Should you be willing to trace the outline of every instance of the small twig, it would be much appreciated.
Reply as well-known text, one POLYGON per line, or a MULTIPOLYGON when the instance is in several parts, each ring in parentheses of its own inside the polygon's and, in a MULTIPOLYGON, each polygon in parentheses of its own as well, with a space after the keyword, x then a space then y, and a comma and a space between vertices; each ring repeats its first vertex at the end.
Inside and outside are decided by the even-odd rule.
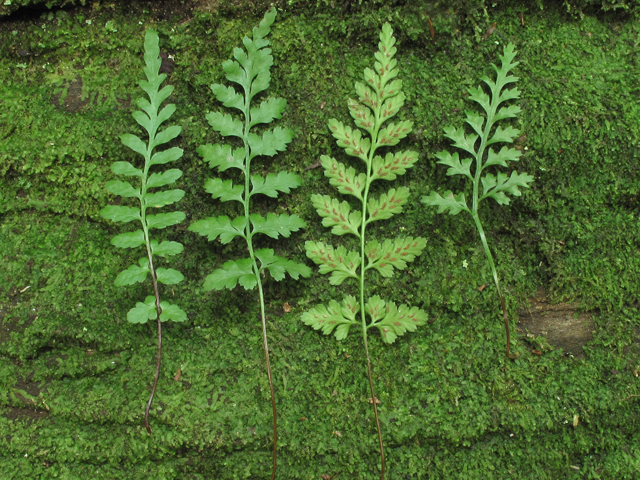
POLYGON ((620 401, 625 401, 629 399, 630 398, 636 397, 640 397, 640 395, 634 394, 632 395, 630 395, 623 399, 619 400, 620 401))

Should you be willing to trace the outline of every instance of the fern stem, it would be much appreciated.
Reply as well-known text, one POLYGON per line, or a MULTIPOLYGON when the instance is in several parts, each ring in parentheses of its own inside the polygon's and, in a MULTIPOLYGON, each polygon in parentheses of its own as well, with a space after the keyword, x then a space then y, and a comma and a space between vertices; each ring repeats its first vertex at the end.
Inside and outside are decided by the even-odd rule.
MULTIPOLYGON (((244 113, 245 123, 243 135, 244 147, 246 152, 246 159, 244 173, 245 178, 244 199, 244 212, 247 223, 245 229, 245 236, 250 257, 252 261, 254 274, 257 282, 261 312, 261 321, 264 353, 272 406, 273 424, 273 442, 272 469, 271 480, 275 479, 277 464, 277 414, 274 388, 270 363, 266 325, 266 319, 264 295, 260 272, 256 259, 252 243, 252 239, 253 233, 251 229, 250 212, 250 201, 251 193, 250 174, 251 152, 249 141, 250 119, 250 102, 247 100, 243 111, 244 113)), ((245 87, 245 98, 249 99, 249 92, 245 87)))
POLYGON ((492 271, 494 282, 496 286, 498 295, 500 300, 503 313, 506 336, 506 356, 511 359, 516 359, 519 355, 510 353, 510 331, 509 322, 506 309, 506 305, 503 294, 502 294, 497 272, 489 246, 477 211, 473 211, 472 216, 476 225, 490 267, 492 271))

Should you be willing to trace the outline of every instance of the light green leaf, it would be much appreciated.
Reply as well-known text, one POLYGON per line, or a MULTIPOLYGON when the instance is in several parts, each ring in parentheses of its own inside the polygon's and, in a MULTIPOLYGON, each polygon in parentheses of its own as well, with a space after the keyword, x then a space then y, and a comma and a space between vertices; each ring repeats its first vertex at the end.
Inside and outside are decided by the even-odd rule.
POLYGON ((427 317, 426 313, 417 307, 410 307, 406 305, 402 305, 398 308, 394 302, 389 302, 385 303, 378 295, 370 298, 365 306, 366 310, 372 318, 372 322, 367 328, 376 327, 380 330, 384 342, 388 344, 394 343, 395 339, 408 331, 412 332, 417 330, 417 327, 426 323, 427 317))
POLYGON ((242 216, 237 217, 231 222, 227 216, 220 216, 218 217, 211 217, 197 221, 191 224, 188 229, 201 235, 206 236, 209 241, 213 241, 219 236, 222 243, 227 245, 236 235, 245 238, 246 217, 242 216))
POLYGON ((478 138, 476 134, 465 135, 464 128, 456 129, 451 126, 444 128, 445 132, 445 136, 449 138, 455 142, 454 146, 462 149, 470 153, 475 156, 475 143, 478 138))
POLYGON ((414 123, 410 121, 403 121, 397 124, 393 124, 393 123, 379 131, 377 144, 381 146, 392 146, 397 144, 411 132, 414 123))
POLYGON ((463 175, 473 180, 470 170, 472 160, 467 158, 462 160, 461 164, 458 153, 456 152, 452 155, 447 151, 443 151, 435 154, 435 156, 439 159, 438 163, 446 165, 450 167, 447 171, 447 176, 458 175, 463 175))
MULTIPOLYGON (((165 129, 157 134, 154 139, 152 143, 152 148, 167 143, 177 137, 181 132, 181 126, 170 126, 165 129)), ((152 158, 152 164, 160 163, 155 160, 155 162, 152 158)), ((161 163, 166 163, 165 161, 161 163)), ((182 155, 182 153, 179 154, 182 155)))
POLYGON ((475 131, 479 136, 483 136, 483 127, 485 118, 481 116, 474 112, 467 111, 465 112, 467 117, 466 121, 475 131))
POLYGON ((239 148, 234 150, 228 145, 222 145, 216 144, 214 145, 209 144, 200 146, 196 149, 197 153, 202 156, 204 161, 209 163, 210 168, 218 167, 218 170, 222 172, 230 168, 237 168, 243 171, 246 154, 246 150, 243 148, 239 148))
MULTIPOLYGON (((267 89, 269 86, 271 78, 270 71, 268 70, 261 70, 255 78, 251 85, 250 94, 251 99, 256 95, 261 92, 267 89)), ((269 54, 268 57, 271 61, 268 64, 269 68, 272 63, 272 57, 269 54)), ((265 50, 270 51, 269 48, 265 50)))
POLYGON ((318 213, 323 219, 322 224, 326 227, 332 227, 332 232, 335 236, 350 233, 360 237, 360 230, 362 223, 362 213, 358 211, 351 212, 351 207, 347 201, 341 202, 328 196, 312 195, 311 200, 318 213))
POLYGON ((265 131, 261 137, 250 133, 248 138, 251 154, 251 158, 261 155, 270 156, 274 156, 277 152, 284 151, 293 138, 293 132, 288 128, 277 127, 272 130, 265 131))
POLYGON ((226 87, 222 85, 216 84, 212 84, 211 88, 218 101, 219 101, 226 107, 239 109, 243 112, 245 104, 243 95, 237 93, 233 87, 226 87))
POLYGON ((489 174, 482 178, 483 188, 484 192, 480 200, 490 196, 501 205, 508 205, 510 200, 505 193, 509 193, 515 196, 522 196, 519 187, 529 188, 529 184, 534 180, 534 177, 525 173, 519 174, 513 170, 510 177, 501 172, 497 176, 497 180, 493 175, 489 174))
POLYGON ((251 259, 242 259, 237 261, 229 261, 224 264, 222 268, 216 270, 205 279, 204 289, 207 291, 214 289, 219 290, 226 288, 232 290, 238 283, 247 290, 254 288, 257 283, 256 277, 253 272, 251 259))
POLYGON ((186 320, 188 315, 184 312, 181 308, 174 304, 170 304, 169 302, 163 301, 160 303, 161 311, 160 320, 163 322, 170 320, 177 322, 182 322, 186 320))
POLYGON ((403 239, 397 238, 393 241, 387 239, 381 246, 377 240, 370 241, 365 244, 365 253, 369 261, 369 263, 366 268, 375 268, 383 277, 391 277, 393 273, 393 268, 403 270, 407 267, 407 262, 412 262, 422 251, 425 247, 427 242, 426 239, 419 237, 408 237, 403 239))
POLYGON ((279 235, 288 238, 291 234, 306 226, 306 222, 296 215, 292 215, 290 216, 286 214, 276 215, 272 213, 268 213, 266 218, 259 214, 254 214, 250 215, 250 219, 253 226, 253 234, 258 233, 264 233, 272 238, 277 239, 279 235))
POLYGON ((283 171, 276 174, 269 174, 264 178, 258 175, 252 175, 251 180, 252 186, 251 195, 259 194, 263 194, 273 198, 278 197, 278 191, 286 193, 290 193, 290 189, 296 188, 302 184, 302 181, 299 175, 283 171))
POLYGON ((351 115, 354 119, 357 126, 365 130, 370 134, 374 132, 375 120, 370 108, 366 106, 359 102, 349 99, 348 104, 349 110, 351 115))
POLYGON ((128 176, 135 176, 142 177, 142 170, 135 168, 131 163, 123 161, 115 162, 111 165, 111 171, 116 174, 128 176))
POLYGON ((157 318, 157 311, 155 302, 155 298, 152 296, 147 296, 144 303, 142 302, 137 302, 135 307, 130 310, 127 315, 127 320, 132 323, 146 323, 149 319, 153 320, 157 318))
POLYGON ((181 158, 183 154, 183 149, 177 147, 173 147, 168 149, 154 154, 151 159, 150 165, 154 165, 165 164, 177 160, 181 158))
POLYGON ((212 112, 206 115, 206 117, 213 129, 219 132, 224 136, 235 136, 243 139, 243 123, 239 120, 234 119, 231 115, 218 112, 212 112))
POLYGON ((124 197, 133 197, 140 198, 140 190, 135 188, 128 182, 124 182, 116 180, 112 180, 107 183, 106 186, 107 189, 110 193, 124 197))
POLYGON ((367 208, 369 215, 367 223, 390 218, 395 214, 402 212, 402 206, 408 201, 409 191, 407 187, 401 187, 397 189, 390 189, 388 193, 382 194, 379 199, 372 197, 368 200, 367 208))
POLYGON ((391 181, 395 180, 396 176, 405 174, 406 170, 412 167, 418 159, 419 153, 412 151, 403 151, 393 154, 388 152, 383 160, 381 156, 376 155, 373 159, 372 166, 372 175, 371 180, 380 179, 391 181))
POLYGON ((331 285, 341 285, 346 278, 360 278, 356 272, 360 264, 360 256, 358 252, 354 251, 347 252, 346 248, 342 246, 335 249, 332 246, 317 242, 306 241, 305 246, 307 257, 320 266, 319 272, 322 274, 331 273, 330 282, 331 285))
POLYGON ((405 98, 405 94, 401 91, 395 94, 402 86, 402 81, 396 81, 391 84, 381 93, 381 97, 384 98, 388 95, 394 95, 390 98, 387 98, 384 102, 381 109, 380 116, 381 120, 387 120, 395 116, 402 106, 404 106, 405 98))
POLYGON ((505 107, 501 107, 496 114, 493 119, 494 123, 500 120, 507 118, 514 118, 517 114, 521 112, 521 108, 516 105, 505 107))
MULTIPOLYGON (((499 103, 505 102, 505 101, 513 99, 518 99, 520 96, 521 91, 520 90, 516 88, 511 88, 513 89, 506 90, 502 92, 499 98, 499 103)), ((514 81, 518 80, 518 77, 509 77, 507 78, 516 79, 512 81, 514 81)))
POLYGON ((353 195, 362 201, 362 192, 366 183, 366 175, 363 173, 356 175, 355 169, 351 167, 347 168, 345 165, 326 155, 321 155, 321 163, 325 170, 325 176, 330 178, 330 184, 336 187, 340 193, 353 195))
POLYGON ((487 115, 490 115, 491 110, 491 106, 490 97, 479 87, 473 87, 468 90, 469 94, 469 99, 475 101, 482 106, 485 111, 487 115))
POLYGON ((117 286, 124 286, 144 282, 150 270, 148 258, 141 258, 139 261, 139 265, 132 265, 126 270, 119 273, 115 280, 114 284, 117 286))
POLYGON ((225 77, 230 81, 237 83, 246 88, 249 88, 249 83, 246 72, 241 67, 237 62, 231 60, 227 60, 222 63, 223 70, 225 73, 225 77))
POLYGON ((147 153, 147 147, 142 140, 138 137, 134 135, 130 134, 124 134, 120 137, 123 144, 127 146, 136 152, 146 157, 147 153))
POLYGON ((173 241, 163 241, 158 244, 158 242, 154 240, 150 240, 150 244, 153 254, 159 256, 163 257, 177 255, 183 251, 184 247, 181 243, 173 241))
POLYGON ((289 273, 291 277, 297 280, 299 276, 308 277, 311 275, 311 269, 307 266, 285 258, 275 255, 273 249, 259 249, 255 251, 255 255, 261 261, 260 271, 268 269, 273 278, 277 281, 284 279, 285 273, 289 273))
POLYGON ((144 201, 147 207, 160 208, 167 205, 175 203, 182 199, 186 193, 182 190, 178 189, 173 189, 175 190, 170 190, 152 193, 147 193, 144 198, 144 201))
POLYGON ((164 186, 173 183, 179 179, 182 175, 182 171, 178 169, 171 169, 161 173, 163 174, 154 173, 150 176, 147 182, 147 188, 155 188, 164 186))
POLYGON ((423 196, 420 201, 427 206, 437 206, 438 210, 437 213, 442 213, 448 210, 450 215, 455 215, 464 210, 470 213, 470 211, 466 203, 464 192, 454 196, 454 195, 451 191, 447 191, 444 193, 444 197, 434 191, 433 190, 429 196, 423 196))
POLYGON ((168 285, 172 285, 180 283, 184 279, 184 275, 180 272, 174 269, 160 268, 156 268, 156 275, 157 281, 163 284, 168 285))
POLYGON ((521 132, 517 129, 513 128, 509 126, 503 130, 499 125, 494 134, 488 142, 487 140, 486 146, 497 142, 501 142, 512 143, 514 138, 516 138, 521 132))
POLYGON ((323 334, 330 335, 336 329, 335 335, 337 340, 343 340, 349 333, 350 326, 360 324, 356 319, 356 314, 359 309, 358 303, 355 297, 348 295, 345 296, 341 305, 335 300, 330 301, 328 307, 322 305, 318 305, 302 315, 302 321, 307 325, 312 327, 316 330, 321 330, 323 334))
POLYGON ((345 152, 349 155, 361 158, 365 163, 367 160, 367 155, 371 145, 370 138, 362 138, 362 133, 358 130, 354 130, 338 121, 334 119, 330 119, 328 124, 332 134, 336 139, 339 146, 345 149, 345 152))
POLYGON ((244 191, 244 185, 233 185, 232 180, 223 180, 219 178, 215 178, 213 179, 207 179, 204 185, 205 191, 211 194, 213 199, 219 198, 222 202, 235 200, 244 203, 244 200, 242 196, 244 191))
POLYGON ((187 216, 182 212, 172 212, 170 213, 162 213, 155 215, 148 215, 146 218, 147 222, 147 226, 149 229, 154 228, 162 229, 179 223, 183 221, 187 216))
POLYGON ((115 237, 111 240, 111 244, 119 248, 134 248, 144 244, 145 242, 144 233, 141 229, 136 231, 120 234, 115 237))
POLYGON ((265 123, 266 124, 270 123, 275 119, 280 119, 287 105, 287 101, 282 98, 269 98, 262 102, 258 108, 252 108, 250 112, 250 121, 249 126, 251 127, 257 124, 265 123))
POLYGON ((488 151, 487 159, 483 167, 483 169, 491 165, 495 165, 496 164, 507 168, 507 161, 518 161, 522 153, 514 148, 508 148, 504 145, 498 154, 490 147, 488 151))
POLYGON ((99 212, 102 217, 111 220, 115 222, 121 222, 126 223, 141 218, 139 209, 125 206, 108 205, 102 209, 99 212))

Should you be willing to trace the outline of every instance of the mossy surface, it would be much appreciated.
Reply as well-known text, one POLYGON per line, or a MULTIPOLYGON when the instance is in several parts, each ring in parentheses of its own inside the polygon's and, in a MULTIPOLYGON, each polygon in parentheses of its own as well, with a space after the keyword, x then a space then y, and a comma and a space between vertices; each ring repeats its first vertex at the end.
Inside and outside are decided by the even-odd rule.
MULTIPOLYGON (((640 241, 638 223, 640 112, 639 21, 627 11, 587 11, 582 19, 566 13, 566 6, 505 4, 475 16, 427 5, 424 16, 407 2, 312 2, 282 2, 270 37, 275 63, 270 95, 287 98, 289 106, 281 122, 296 134, 287 151, 264 164, 265 172, 295 171, 306 183, 281 201, 264 200, 264 212, 282 208, 307 220, 308 228, 293 239, 262 243, 304 263, 303 241, 333 241, 308 200, 312 193, 334 194, 317 163, 322 153, 348 162, 325 126, 330 117, 350 122, 346 102, 376 50, 379 28, 388 20, 396 31, 400 72, 408 100, 399 116, 414 121, 414 134, 401 145, 421 152, 417 166, 393 184, 409 186, 413 196, 405 212, 380 226, 380 238, 403 230, 430 240, 405 275, 373 282, 373 294, 424 308, 431 320, 422 330, 389 346, 373 336, 373 365, 390 479, 454 478, 537 479, 579 478, 632 479, 640 477, 640 310, 640 241), (433 189, 459 191, 461 184, 435 163, 435 152, 449 147, 442 127, 463 124, 467 87, 478 85, 508 41, 516 44, 522 113, 518 143, 524 154, 517 169, 535 175, 533 187, 505 208, 489 201, 480 208, 513 318, 540 285, 557 301, 572 299, 593 315, 596 331, 581 360, 565 356, 560 349, 535 355, 523 337, 513 341, 519 360, 504 359, 504 333, 496 294, 483 251, 470 218, 439 215, 418 202, 433 189), (427 18, 434 24, 435 41, 431 38, 427 18), (481 39, 495 21, 495 32, 481 39)), ((115 200, 104 188, 112 161, 132 158, 117 137, 139 129, 131 116, 142 73, 144 28, 157 29, 177 110, 173 118, 184 130, 174 144, 185 149, 178 186, 188 192, 179 205, 191 222, 216 213, 236 215, 204 192, 203 181, 213 174, 194 151, 199 145, 220 140, 206 124, 205 113, 219 109, 208 86, 223 79, 220 65, 269 8, 266 2, 168 2, 98 2, 1 20, 0 34, 0 478, 172 478, 269 479, 271 457, 269 391, 262 357, 256 292, 202 292, 203 277, 228 259, 240 256, 241 243, 211 244, 180 226, 161 231, 164 238, 181 240, 186 251, 170 265, 185 274, 185 281, 162 294, 175 298, 188 315, 186 323, 165 325, 162 371, 151 417, 153 436, 146 435, 142 420, 155 364, 156 338, 153 325, 128 324, 125 312, 148 293, 144 285, 128 290, 113 286, 114 277, 133 261, 108 243, 121 229, 100 218, 97 211, 115 200)), ((379 460, 359 336, 338 343, 301 324, 301 312, 337 296, 319 274, 300 281, 266 282, 268 328, 279 413, 279 475, 283 479, 376 479, 379 460)))

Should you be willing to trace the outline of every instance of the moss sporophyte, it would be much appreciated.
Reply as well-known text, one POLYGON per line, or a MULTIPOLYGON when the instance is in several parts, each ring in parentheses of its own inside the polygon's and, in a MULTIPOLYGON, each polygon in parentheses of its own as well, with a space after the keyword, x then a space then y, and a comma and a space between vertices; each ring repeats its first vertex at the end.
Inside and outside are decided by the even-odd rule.
POLYGON ((346 338, 352 326, 360 326, 365 350, 367 374, 379 441, 381 480, 385 473, 385 456, 373 380, 368 341, 368 330, 375 327, 380 331, 383 342, 390 344, 407 331, 412 332, 425 323, 427 315, 421 309, 384 300, 377 295, 366 298, 365 275, 369 270, 375 270, 384 277, 391 277, 395 269, 403 270, 426 247, 426 239, 418 237, 387 239, 381 242, 375 239, 367 240, 366 227, 373 222, 390 218, 401 212, 410 195, 406 187, 393 188, 377 197, 370 196, 370 187, 375 180, 393 181, 414 165, 418 158, 418 153, 411 151, 387 152, 384 157, 376 154, 379 148, 395 146, 411 132, 413 122, 403 121, 383 127, 384 123, 395 116, 405 101, 401 80, 397 79, 395 39, 390 24, 385 24, 380 35, 379 51, 375 53, 375 71, 368 68, 364 70, 364 83, 355 83, 358 100, 349 100, 349 109, 357 127, 363 130, 370 138, 364 137, 361 130, 353 129, 334 119, 329 121, 329 127, 339 146, 345 149, 347 155, 357 158, 364 163, 365 173, 356 173, 355 169, 327 156, 321 156, 321 163, 330 182, 340 193, 354 197, 359 209, 352 209, 352 204, 324 195, 312 195, 312 201, 325 227, 331 227, 334 235, 354 235, 359 245, 358 250, 348 250, 343 246, 335 247, 319 242, 308 241, 305 245, 307 256, 320 266, 319 273, 331 273, 329 281, 331 285, 341 285, 346 279, 354 278, 358 286, 357 296, 345 295, 341 304, 333 299, 327 306, 319 305, 303 314, 302 321, 325 334, 334 333, 338 341, 346 338))
POLYGON ((486 76, 481 79, 490 89, 491 97, 484 92, 481 87, 469 89, 469 98, 479 104, 486 113, 486 123, 484 117, 472 111, 466 112, 466 121, 477 134, 465 134, 464 128, 445 127, 445 136, 454 141, 454 146, 470 154, 472 158, 460 158, 457 152, 452 155, 446 150, 436 154, 440 164, 448 166, 447 175, 462 175, 471 180, 473 188, 471 209, 467 203, 464 193, 454 194, 448 190, 442 196, 435 192, 420 199, 425 205, 438 207, 438 213, 449 211, 449 215, 455 215, 463 211, 470 213, 477 228, 493 277, 502 308, 506 333, 506 354, 510 359, 518 356, 510 353, 510 335, 509 324, 504 297, 502 293, 495 265, 478 212, 479 203, 486 198, 492 198, 501 205, 508 205, 510 201, 506 194, 521 196, 520 187, 528 187, 533 180, 533 176, 512 171, 510 177, 499 171, 496 177, 491 173, 481 176, 485 168, 496 165, 506 167, 508 161, 518 161, 522 153, 516 149, 503 146, 498 153, 491 148, 485 153, 487 146, 497 143, 511 143, 521 132, 510 126, 504 129, 500 126, 493 128, 498 121, 515 117, 522 109, 515 105, 499 107, 502 103, 519 98, 520 92, 517 88, 502 90, 507 84, 516 82, 519 78, 508 74, 520 62, 512 62, 515 56, 514 45, 510 44, 504 48, 504 55, 500 57, 503 65, 499 68, 492 64, 497 74, 495 83, 486 76), (482 184, 482 192, 480 195, 480 184, 482 184), (470 169, 474 163, 473 173, 470 169))
POLYGON ((116 286, 128 286, 145 281, 150 273, 154 294, 147 297, 128 312, 127 319, 133 323, 145 323, 149 320, 157 320, 158 334, 158 348, 156 372, 152 390, 145 412, 145 428, 151 433, 148 421, 149 411, 157 385, 161 363, 162 321, 171 320, 181 322, 187 318, 185 312, 176 305, 161 300, 158 284, 174 285, 182 281, 184 277, 178 270, 154 267, 154 256, 166 257, 182 253, 183 245, 174 241, 158 241, 150 239, 150 230, 165 228, 182 222, 185 218, 184 212, 148 214, 148 208, 160 208, 174 203, 183 198, 185 191, 178 189, 150 192, 149 189, 156 189, 173 183, 181 177, 182 173, 179 169, 171 169, 161 173, 149 173, 152 166, 165 164, 180 159, 183 154, 182 148, 174 147, 153 154, 155 148, 171 141, 181 133, 181 126, 170 126, 158 133, 159 127, 172 116, 176 109, 175 105, 169 104, 160 110, 161 105, 173 91, 173 86, 160 87, 167 75, 158 73, 161 65, 158 34, 152 30, 147 30, 145 37, 144 72, 148 80, 139 82, 140 87, 147 93, 149 100, 141 98, 136 101, 141 110, 133 113, 134 119, 147 131, 149 139, 146 145, 138 136, 130 134, 121 135, 121 142, 144 158, 143 169, 136 168, 131 162, 119 161, 112 164, 111 169, 115 174, 139 178, 139 187, 134 187, 128 182, 114 180, 107 183, 107 190, 115 195, 138 199, 139 207, 108 205, 99 212, 104 218, 123 223, 139 220, 142 229, 118 235, 111 240, 112 245, 121 248, 136 248, 142 246, 146 247, 146 256, 140 259, 137 265, 132 265, 115 278, 116 286))
POLYGON ((267 270, 276 281, 284 280, 286 272, 295 279, 311 276, 309 267, 276 255, 272 248, 254 249, 254 239, 257 234, 263 234, 272 238, 289 237, 291 233, 305 227, 305 222, 297 215, 251 213, 251 199, 259 194, 277 198, 280 192, 288 193, 302 183, 298 175, 284 171, 264 177, 251 174, 251 161, 260 156, 273 156, 286 149, 293 137, 291 129, 278 127, 257 134, 250 131, 257 125, 270 123, 275 119, 280 119, 286 107, 286 99, 268 97, 256 107, 250 106, 253 99, 269 87, 273 60, 267 37, 276 16, 276 9, 271 9, 258 26, 253 29, 253 39, 244 36, 243 43, 246 49, 234 48, 234 60, 227 60, 222 65, 227 80, 241 86, 243 93, 237 93, 234 88, 215 84, 210 86, 216 98, 227 108, 239 110, 243 120, 236 119, 231 115, 218 112, 208 113, 207 119, 212 128, 225 137, 237 137, 238 146, 216 144, 203 145, 196 150, 210 166, 222 171, 235 168, 241 172, 243 183, 235 186, 231 180, 210 179, 205 182, 205 189, 215 200, 239 202, 243 214, 232 220, 225 216, 210 217, 193 223, 188 229, 215 241, 218 237, 223 244, 229 243, 237 236, 245 240, 249 254, 248 258, 229 260, 207 277, 204 286, 205 290, 233 289, 238 283, 248 290, 258 288, 262 327, 262 338, 271 398, 273 419, 273 451, 272 480, 276 472, 277 415, 275 397, 268 351, 265 306, 262 276, 267 270))

